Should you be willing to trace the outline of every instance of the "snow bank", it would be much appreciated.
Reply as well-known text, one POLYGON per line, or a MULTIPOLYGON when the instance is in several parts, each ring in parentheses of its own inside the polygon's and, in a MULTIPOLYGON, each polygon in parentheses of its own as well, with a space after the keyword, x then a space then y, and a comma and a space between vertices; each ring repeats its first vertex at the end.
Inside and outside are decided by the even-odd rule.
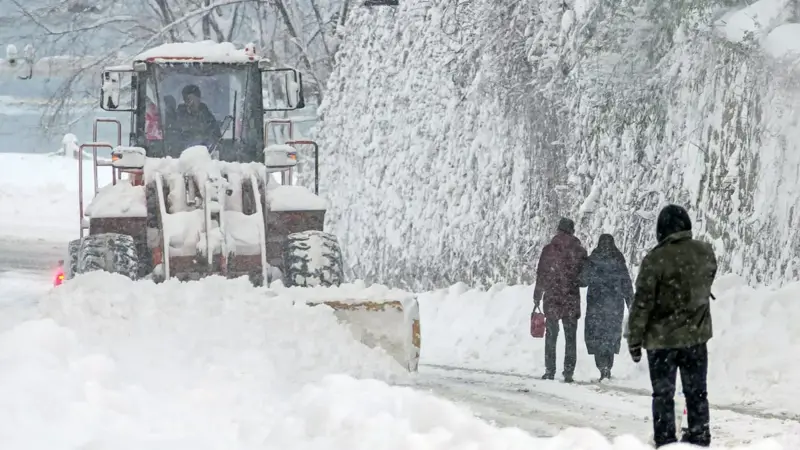
MULTIPOLYGON (((79 229, 78 174, 78 161, 71 157, 5 153, 0 153, 0 167, 4 168, 0 183, 0 236, 43 239, 66 242, 77 237, 79 229)), ((83 160, 84 201, 85 207, 93 196, 92 162, 83 160)), ((111 170, 107 168, 99 168, 98 174, 101 187, 111 182, 111 170)))
POLYGON ((160 286, 105 273, 82 275, 52 291, 40 301, 40 319, 24 322, 0 335, 0 360, 6 368, 0 375, 0 392, 4 399, 0 412, 0 440, 9 448, 86 448, 116 444, 116 448, 231 448, 229 444, 256 445, 270 433, 270 425, 288 419, 277 415, 279 405, 305 385, 332 373, 389 380, 406 375, 387 354, 358 344, 327 309, 296 304, 290 298, 254 288, 244 279, 232 281, 214 277, 194 283, 167 282, 160 286), (46 428, 48 433, 34 432, 46 428))
MULTIPOLYGON (((779 289, 754 289, 747 286, 742 279, 733 274, 718 278, 713 288, 718 300, 712 302, 714 336, 709 344, 710 360, 709 381, 711 402, 746 404, 781 411, 800 412, 794 400, 800 393, 800 364, 791 356, 800 353, 800 331, 795 322, 800 319, 800 305, 796 300, 800 292, 800 281, 779 289)), ((507 286, 499 284, 486 291, 468 289, 463 284, 419 296, 422 332, 421 362, 516 372, 537 377, 544 373, 544 339, 533 339, 529 333, 533 288, 529 286, 507 286)), ((611 383, 650 389, 646 363, 634 364, 629 357, 624 339, 615 363, 611 383)), ((584 316, 578 324, 578 362, 575 375, 578 381, 596 380, 599 375, 592 356, 588 355, 583 339, 584 316)), ((564 342, 562 329, 559 335, 557 367, 559 375, 563 367, 564 342)), ((582 310, 585 314, 585 288, 582 310)))
MULTIPOLYGON (((567 429, 553 439, 536 438, 516 428, 499 428, 473 416, 468 409, 424 392, 390 384, 405 378, 385 355, 355 342, 327 309, 295 303, 290 293, 252 287, 245 279, 229 280, 213 277, 190 283, 167 282, 159 286, 149 282, 134 282, 114 274, 92 273, 79 276, 40 299, 38 316, 0 332, 0 397, 0 439, 5 447, 17 449, 162 449, 166 450, 257 449, 455 449, 459 448, 580 450, 643 450, 649 448, 628 435, 609 441, 591 429, 567 429)), ((752 449, 780 450, 778 443, 767 441, 752 449)))

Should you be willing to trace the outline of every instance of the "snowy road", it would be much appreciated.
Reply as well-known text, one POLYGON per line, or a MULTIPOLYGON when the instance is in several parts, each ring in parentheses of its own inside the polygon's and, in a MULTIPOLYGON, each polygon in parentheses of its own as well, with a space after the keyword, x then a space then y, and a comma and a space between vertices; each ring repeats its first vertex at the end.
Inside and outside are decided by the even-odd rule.
POLYGON ((63 258, 66 247, 66 243, 36 239, 30 239, 4 236, 0 236, 0 272, 23 271, 43 272, 51 270, 56 266, 58 260, 63 258))
MULTIPOLYGON (((608 437, 631 434, 644 441, 649 438, 651 409, 649 393, 621 389, 593 384, 566 385, 557 381, 543 381, 530 377, 469 369, 422 365, 416 387, 427 390, 467 407, 477 415, 502 426, 514 426, 539 436, 553 436, 565 428, 590 426, 608 437)), ((765 438, 797 433, 800 429, 798 418, 776 418, 758 411, 748 411, 744 408, 712 407, 712 432, 715 445, 741 445, 765 438)))

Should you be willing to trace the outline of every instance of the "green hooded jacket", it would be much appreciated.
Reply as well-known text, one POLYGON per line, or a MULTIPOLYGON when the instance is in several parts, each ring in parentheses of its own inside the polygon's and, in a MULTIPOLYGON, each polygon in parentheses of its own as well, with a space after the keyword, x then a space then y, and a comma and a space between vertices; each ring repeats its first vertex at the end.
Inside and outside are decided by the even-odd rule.
POLYGON ((642 263, 636 280, 634 300, 629 314, 627 340, 630 348, 639 347, 650 349, 685 348, 705 343, 712 337, 712 324, 710 308, 711 287, 717 270, 717 262, 712 246, 708 243, 693 239, 692 232, 687 230, 670 234, 648 253, 642 263))

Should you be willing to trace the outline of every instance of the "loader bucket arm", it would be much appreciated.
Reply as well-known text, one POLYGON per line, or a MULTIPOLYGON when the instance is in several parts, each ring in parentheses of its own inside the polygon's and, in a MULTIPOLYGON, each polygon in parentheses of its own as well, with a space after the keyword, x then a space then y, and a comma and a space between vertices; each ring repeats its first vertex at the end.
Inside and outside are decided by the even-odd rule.
POLYGON ((350 299, 334 300, 307 300, 308 304, 315 305, 323 304, 333 309, 336 317, 351 330, 355 339, 372 348, 381 348, 391 356, 402 366, 410 372, 418 371, 421 343, 419 305, 416 295, 410 294, 407 298, 401 300, 354 300, 350 299))

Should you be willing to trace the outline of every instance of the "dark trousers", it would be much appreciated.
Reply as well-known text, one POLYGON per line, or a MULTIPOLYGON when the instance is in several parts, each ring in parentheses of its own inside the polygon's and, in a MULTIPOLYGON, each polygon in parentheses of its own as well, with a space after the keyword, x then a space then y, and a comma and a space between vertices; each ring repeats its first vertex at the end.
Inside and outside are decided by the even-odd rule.
POLYGON ((674 399, 677 372, 680 368, 681 380, 687 409, 688 429, 681 441, 707 448, 710 444, 710 416, 707 395, 707 381, 708 357, 706 343, 692 347, 684 348, 647 350, 647 355, 653 392, 652 410, 653 416, 654 440, 657 448, 661 446, 676 442, 674 399))
POLYGON ((607 352, 605 353, 597 353, 594 355, 596 366, 600 371, 609 371, 613 367, 615 355, 613 352, 607 352))
MULTIPOLYGON (((578 318, 565 318, 560 321, 563 322, 566 342, 565 344, 564 369, 563 374, 571 376, 574 372, 576 364, 577 354, 576 334, 578 322, 578 318)), ((545 365, 547 374, 555 374, 556 368, 556 347, 559 331, 559 319, 546 318, 545 348, 545 365)))

